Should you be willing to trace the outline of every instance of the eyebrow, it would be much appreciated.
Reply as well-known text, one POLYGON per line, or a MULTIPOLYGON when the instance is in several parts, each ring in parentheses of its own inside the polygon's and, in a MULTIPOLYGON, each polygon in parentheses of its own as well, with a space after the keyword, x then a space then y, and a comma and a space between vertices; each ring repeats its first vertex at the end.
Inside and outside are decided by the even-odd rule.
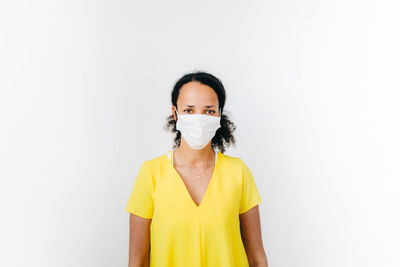
MULTIPOLYGON (((210 108, 215 106, 213 105, 206 105, 204 107, 210 108)), ((188 105, 188 104, 185 106, 190 107, 196 107, 193 105, 188 105)))

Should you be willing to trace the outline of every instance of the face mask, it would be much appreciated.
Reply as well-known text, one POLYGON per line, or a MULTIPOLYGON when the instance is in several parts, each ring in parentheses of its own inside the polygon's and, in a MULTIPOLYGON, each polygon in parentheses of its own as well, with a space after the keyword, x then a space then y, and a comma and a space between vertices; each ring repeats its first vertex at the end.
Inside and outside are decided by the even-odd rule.
POLYGON ((205 147, 214 136, 217 130, 217 129, 221 127, 220 122, 221 117, 212 116, 208 115, 200 114, 177 114, 176 112, 177 118, 176 129, 180 131, 189 146, 196 150, 200 150, 205 147))

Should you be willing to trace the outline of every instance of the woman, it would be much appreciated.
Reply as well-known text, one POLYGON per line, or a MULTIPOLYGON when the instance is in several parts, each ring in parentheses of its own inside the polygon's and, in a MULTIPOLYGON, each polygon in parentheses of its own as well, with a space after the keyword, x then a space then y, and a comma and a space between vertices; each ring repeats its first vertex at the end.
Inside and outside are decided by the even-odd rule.
POLYGON ((173 149, 162 155, 143 162, 135 181, 126 209, 130 214, 130 231, 129 266, 183 267, 268 266, 262 242, 258 204, 262 201, 250 170, 241 158, 223 154, 226 145, 235 144, 235 140, 232 134, 236 127, 223 112, 225 101, 225 90, 220 80, 211 74, 203 72, 195 72, 185 75, 176 82, 172 92, 172 112, 164 128, 176 133, 173 149))

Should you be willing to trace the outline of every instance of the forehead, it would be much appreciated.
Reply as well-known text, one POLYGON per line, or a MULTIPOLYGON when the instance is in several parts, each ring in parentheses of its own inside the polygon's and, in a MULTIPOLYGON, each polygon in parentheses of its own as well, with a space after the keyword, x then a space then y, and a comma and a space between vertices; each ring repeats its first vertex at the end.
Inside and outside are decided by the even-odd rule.
POLYGON ((218 105, 218 97, 216 93, 210 86, 202 84, 198 82, 194 81, 195 82, 190 82, 183 85, 180 90, 177 102, 178 105, 186 105, 186 104, 198 106, 213 105, 218 105))

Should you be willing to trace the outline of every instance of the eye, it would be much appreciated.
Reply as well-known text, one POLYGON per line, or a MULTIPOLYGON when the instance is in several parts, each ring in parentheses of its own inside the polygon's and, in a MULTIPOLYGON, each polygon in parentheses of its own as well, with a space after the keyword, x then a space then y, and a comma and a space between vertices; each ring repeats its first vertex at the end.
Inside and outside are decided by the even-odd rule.
POLYGON ((214 114, 216 112, 213 110, 207 110, 212 112, 209 114, 214 114))
POLYGON ((185 109, 184 112, 189 111, 191 111, 191 109, 185 109))

